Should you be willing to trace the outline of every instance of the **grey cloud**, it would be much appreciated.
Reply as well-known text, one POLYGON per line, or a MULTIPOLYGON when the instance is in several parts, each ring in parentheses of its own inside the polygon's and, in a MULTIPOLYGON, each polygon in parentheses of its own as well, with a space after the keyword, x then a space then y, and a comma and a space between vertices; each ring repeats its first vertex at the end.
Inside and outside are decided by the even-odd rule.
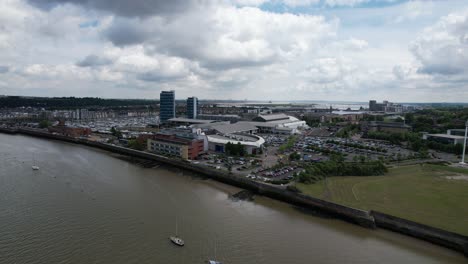
POLYGON ((432 75, 438 74, 443 75, 455 75, 460 74, 464 72, 463 68, 445 64, 432 64, 428 65, 424 65, 423 67, 419 68, 417 72, 420 73, 432 75))
POLYGON ((33 5, 42 9, 50 9, 58 5, 65 4, 73 4, 83 6, 84 8, 100 10, 110 12, 119 16, 132 17, 142 17, 154 15, 167 14, 182 12, 190 8, 195 4, 196 0, 122 0, 27 0, 33 5))
POLYGON ((103 33, 105 38, 111 41, 114 45, 119 46, 126 46, 141 43, 147 40, 151 36, 151 32, 146 30, 134 20, 122 19, 116 19, 112 25, 103 33))
POLYGON ((184 76, 181 74, 175 74, 171 75, 159 73, 159 72, 154 71, 152 72, 146 72, 138 74, 136 75, 137 79, 148 82, 163 82, 175 80, 182 78, 184 76))
POLYGON ((448 75, 446 76, 461 74, 468 71, 468 57, 464 53, 468 51, 468 47, 464 45, 447 45, 437 49, 431 48, 427 48, 423 50, 414 50, 416 56, 420 61, 422 65, 418 70, 418 73, 422 73, 432 75, 448 75), (460 52, 461 50, 465 50, 465 52, 460 52))
POLYGON ((84 67, 91 67, 107 65, 112 64, 113 61, 110 59, 102 57, 100 57, 96 55, 89 55, 82 60, 76 63, 77 66, 84 67))
POLYGON ((0 64, 0 74, 9 72, 9 69, 11 69, 7 66, 1 66, 0 64))

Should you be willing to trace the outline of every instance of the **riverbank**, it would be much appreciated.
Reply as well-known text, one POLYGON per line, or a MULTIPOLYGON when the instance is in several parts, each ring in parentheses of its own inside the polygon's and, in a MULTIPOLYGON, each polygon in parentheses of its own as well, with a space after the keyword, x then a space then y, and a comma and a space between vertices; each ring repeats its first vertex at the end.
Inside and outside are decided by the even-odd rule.
POLYGON ((322 180, 312 184, 303 184, 297 183, 296 186, 305 194, 337 203, 365 210, 374 210, 409 220, 467 236, 468 232, 468 225, 459 219, 468 219, 468 179, 468 170, 441 165, 429 164, 411 165, 390 168, 385 175, 372 177, 360 176, 345 176, 329 177, 326 182, 322 180))
POLYGON ((235 176, 225 172, 190 163, 185 161, 171 159, 142 151, 138 151, 109 144, 90 141, 83 139, 76 139, 52 134, 38 130, 20 129, 4 131, 0 128, 0 132, 9 133, 16 133, 79 144, 106 150, 112 152, 159 162, 198 173, 218 181, 246 189, 258 194, 299 206, 316 210, 320 210, 344 220, 371 228, 380 227, 416 237, 424 240, 456 250, 463 253, 468 257, 468 237, 423 225, 403 219, 383 214, 378 212, 361 210, 326 201, 301 194, 285 190, 277 187, 262 183, 251 181, 243 177, 235 176))

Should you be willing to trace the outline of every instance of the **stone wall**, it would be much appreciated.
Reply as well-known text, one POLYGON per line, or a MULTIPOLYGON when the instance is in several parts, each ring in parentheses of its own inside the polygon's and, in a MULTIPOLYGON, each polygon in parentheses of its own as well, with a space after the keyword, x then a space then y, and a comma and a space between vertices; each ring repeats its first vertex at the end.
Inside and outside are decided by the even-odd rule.
POLYGON ((374 217, 377 227, 380 227, 408 235, 431 242, 432 243, 444 246, 444 247, 451 248, 457 251, 462 252, 468 257, 468 237, 433 227, 425 225, 408 220, 375 211, 370 211, 371 215, 374 217))

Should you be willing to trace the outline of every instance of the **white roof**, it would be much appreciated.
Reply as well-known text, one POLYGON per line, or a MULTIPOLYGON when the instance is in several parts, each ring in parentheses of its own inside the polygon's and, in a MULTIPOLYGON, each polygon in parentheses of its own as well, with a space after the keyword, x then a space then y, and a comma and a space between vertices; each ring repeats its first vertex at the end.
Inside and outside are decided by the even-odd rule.
MULTIPOLYGON (((231 144, 236 144, 240 143, 242 145, 247 146, 251 146, 259 148, 265 143, 265 141, 262 137, 249 135, 248 137, 252 138, 253 139, 257 139, 256 141, 238 140, 227 137, 229 136, 213 135, 207 135, 208 141, 212 143, 226 144, 229 142, 233 143, 231 144)), ((241 136, 239 135, 231 135, 234 136, 241 136)), ((241 135, 245 138, 247 136, 241 135)), ((240 140, 240 137, 236 138, 240 140)))

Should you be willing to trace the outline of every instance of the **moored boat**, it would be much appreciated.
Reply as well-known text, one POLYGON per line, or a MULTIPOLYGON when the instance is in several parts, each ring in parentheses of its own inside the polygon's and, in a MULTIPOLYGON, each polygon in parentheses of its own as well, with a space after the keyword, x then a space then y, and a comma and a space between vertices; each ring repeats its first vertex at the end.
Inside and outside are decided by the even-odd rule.
POLYGON ((176 236, 171 236, 170 238, 171 242, 172 242, 177 245, 180 246, 184 246, 184 241, 180 238, 176 236))

